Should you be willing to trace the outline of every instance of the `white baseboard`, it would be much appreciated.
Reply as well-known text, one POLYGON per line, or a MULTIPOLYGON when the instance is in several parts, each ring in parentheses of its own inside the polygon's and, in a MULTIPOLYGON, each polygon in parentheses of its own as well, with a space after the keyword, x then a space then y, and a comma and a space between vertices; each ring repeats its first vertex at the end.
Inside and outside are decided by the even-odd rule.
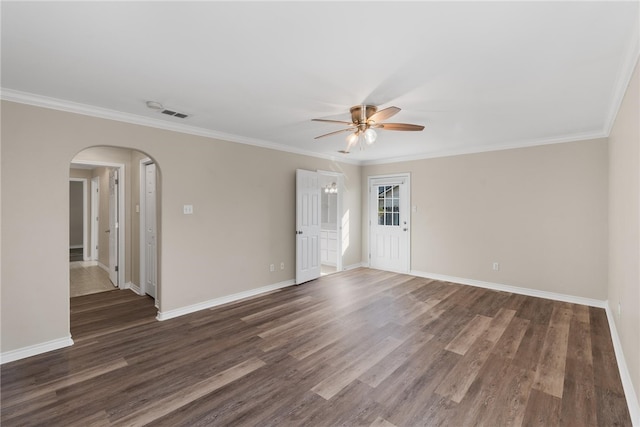
POLYGON ((109 267, 98 261, 97 260, 97 265, 108 273, 109 273, 109 267))
POLYGON ((83 245, 81 244, 79 245, 70 245, 70 247, 68 248, 72 249, 76 249, 83 248, 83 245))
POLYGON ((70 266, 73 267, 82 266, 80 267, 85 267, 98 266, 97 262, 95 261, 90 261, 76 261, 70 262, 70 266))
POLYGON ((66 347, 73 345, 73 341, 69 335, 68 337, 57 339, 10 351, 0 354, 0 364, 3 364, 18 360, 66 347))
POLYGON ((294 285, 295 281, 292 279, 286 281, 230 295, 210 300, 184 307, 163 312, 158 310, 157 319, 162 321, 210 308, 258 295, 294 285))
POLYGON ((127 282, 126 287, 128 289, 130 289, 138 295, 143 295, 139 286, 131 282, 127 282))
POLYGON ((360 262, 361 263, 352 264, 347 266, 343 266, 343 271, 346 271, 351 270, 365 266, 366 266, 364 263, 360 262))
POLYGON ((494 290, 506 292, 553 300, 595 307, 602 308, 606 308, 606 301, 545 291, 509 285, 481 281, 473 279, 462 278, 432 273, 411 270, 409 274, 420 277, 450 282, 479 287, 494 290))
POLYGON ((613 344, 617 362, 625 395, 633 426, 640 427, 640 404, 638 403, 638 399, 626 362, 617 330, 613 313, 607 301, 605 309, 608 321, 613 344))

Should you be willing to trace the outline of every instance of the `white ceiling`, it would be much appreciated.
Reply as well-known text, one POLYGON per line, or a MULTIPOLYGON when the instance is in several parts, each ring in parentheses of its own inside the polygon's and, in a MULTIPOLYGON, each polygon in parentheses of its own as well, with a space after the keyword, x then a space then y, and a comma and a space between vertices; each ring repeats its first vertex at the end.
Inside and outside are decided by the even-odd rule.
POLYGON ((638 55, 639 2, 163 2, 2 2, 2 97, 80 111, 250 143, 344 159, 345 134, 315 141, 314 136, 341 129, 340 125, 312 122, 311 118, 349 119, 348 108, 359 103, 399 107, 403 110, 389 121, 427 125, 423 132, 380 131, 377 142, 365 150, 350 153, 348 160, 368 163, 403 158, 427 157, 606 136, 638 55), (165 107, 192 115, 184 120, 162 115, 145 107, 145 100, 160 101, 165 107))

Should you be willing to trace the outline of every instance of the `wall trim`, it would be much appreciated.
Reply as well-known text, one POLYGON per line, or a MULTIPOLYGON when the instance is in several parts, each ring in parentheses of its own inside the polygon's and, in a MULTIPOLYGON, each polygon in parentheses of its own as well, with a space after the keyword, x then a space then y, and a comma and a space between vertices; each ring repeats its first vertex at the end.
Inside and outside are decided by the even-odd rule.
POLYGON ((149 127, 221 140, 249 145, 312 157, 320 158, 342 163, 360 165, 359 161, 342 156, 328 155, 287 146, 270 141, 230 134, 184 124, 170 122, 161 119, 142 116, 70 101, 6 88, 0 88, 0 99, 13 102, 100 118, 149 127))
POLYGON ((357 263, 346 266, 343 267, 343 271, 346 271, 356 269, 361 267, 365 267, 366 265, 365 263, 359 262, 361 263, 357 263))
POLYGON ((6 352, 0 354, 0 365, 29 357, 74 345, 74 343, 70 335, 66 337, 48 341, 41 343, 6 352))
POLYGON ((633 77, 633 72, 640 56, 640 25, 637 20, 633 29, 634 35, 630 40, 623 58, 615 84, 614 92, 607 115, 604 126, 604 131, 608 137, 613 127, 623 100, 632 77, 633 77))
POLYGON ((136 293, 136 294, 141 296, 144 295, 142 292, 140 287, 132 282, 127 282, 126 285, 126 289, 129 289, 136 293))
POLYGON ((499 145, 486 145, 459 149, 445 150, 429 153, 423 153, 414 155, 373 160, 366 160, 359 163, 363 166, 388 164, 438 158, 482 153, 507 150, 533 147, 556 144, 582 141, 596 139, 607 138, 609 134, 602 130, 595 130, 588 132, 530 140, 516 141, 499 145))
POLYGON ((294 279, 290 279, 285 281, 229 295, 217 298, 199 303, 167 311, 158 311, 157 320, 162 321, 170 319, 202 310, 237 301, 243 299, 255 296, 294 285, 295 283, 294 279))
POLYGON ((553 300, 583 305, 600 308, 606 308, 607 304, 605 300, 600 300, 558 293, 497 283, 481 281, 477 280, 444 275, 419 271, 415 270, 411 270, 409 274, 420 277, 450 282, 473 286, 500 291, 553 300))
POLYGON ((605 309, 614 348, 615 354, 628 407, 633 426, 640 427, 640 404, 638 401, 638 397, 634 388, 630 373, 626 362, 621 343, 617 330, 614 315, 611 309, 608 301, 607 300, 605 309))
MULTIPOLYGON (((137 115, 45 96, 0 87, 0 99, 13 102, 94 117, 160 129, 260 147, 295 154, 324 159, 336 162, 363 166, 396 163, 417 160, 454 156, 537 146, 602 138, 608 137, 610 129, 606 129, 613 123, 606 123, 603 129, 598 129, 582 133, 563 135, 524 141, 514 141, 495 146, 481 146, 456 150, 447 150, 430 153, 423 153, 402 157, 368 160, 358 160, 314 152, 283 145, 274 142, 225 133, 188 125, 168 122, 164 120, 137 115)), ((617 98, 613 103, 612 111, 617 112, 617 98)))
POLYGON ((108 273, 109 273, 109 267, 102 263, 98 261, 97 262, 97 266, 98 266, 104 270, 108 273))

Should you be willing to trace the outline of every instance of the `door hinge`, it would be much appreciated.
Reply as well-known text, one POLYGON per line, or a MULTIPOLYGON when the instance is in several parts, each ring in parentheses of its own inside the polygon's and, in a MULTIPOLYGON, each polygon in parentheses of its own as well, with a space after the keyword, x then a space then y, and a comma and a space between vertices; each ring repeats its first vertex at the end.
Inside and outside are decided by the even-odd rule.
POLYGON ((371 259, 371 253, 369 253, 369 259, 371 259))
POLYGON ((118 272, 119 271, 119 267, 117 266, 115 266, 115 271, 118 272))
POLYGON ((119 183, 119 179, 115 179, 115 184, 118 185, 119 183))

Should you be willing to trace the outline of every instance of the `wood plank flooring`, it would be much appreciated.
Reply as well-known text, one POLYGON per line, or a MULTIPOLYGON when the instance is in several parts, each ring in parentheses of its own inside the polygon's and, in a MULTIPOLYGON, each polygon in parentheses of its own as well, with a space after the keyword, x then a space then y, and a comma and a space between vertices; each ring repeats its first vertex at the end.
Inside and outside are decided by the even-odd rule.
POLYGON ((343 425, 354 426, 631 426, 604 310, 368 269, 360 269, 328 276, 303 285, 162 322, 156 321, 153 300, 123 290, 71 298, 71 321, 74 346, 1 366, 1 421, 3 426, 212 426, 317 426, 343 425))

